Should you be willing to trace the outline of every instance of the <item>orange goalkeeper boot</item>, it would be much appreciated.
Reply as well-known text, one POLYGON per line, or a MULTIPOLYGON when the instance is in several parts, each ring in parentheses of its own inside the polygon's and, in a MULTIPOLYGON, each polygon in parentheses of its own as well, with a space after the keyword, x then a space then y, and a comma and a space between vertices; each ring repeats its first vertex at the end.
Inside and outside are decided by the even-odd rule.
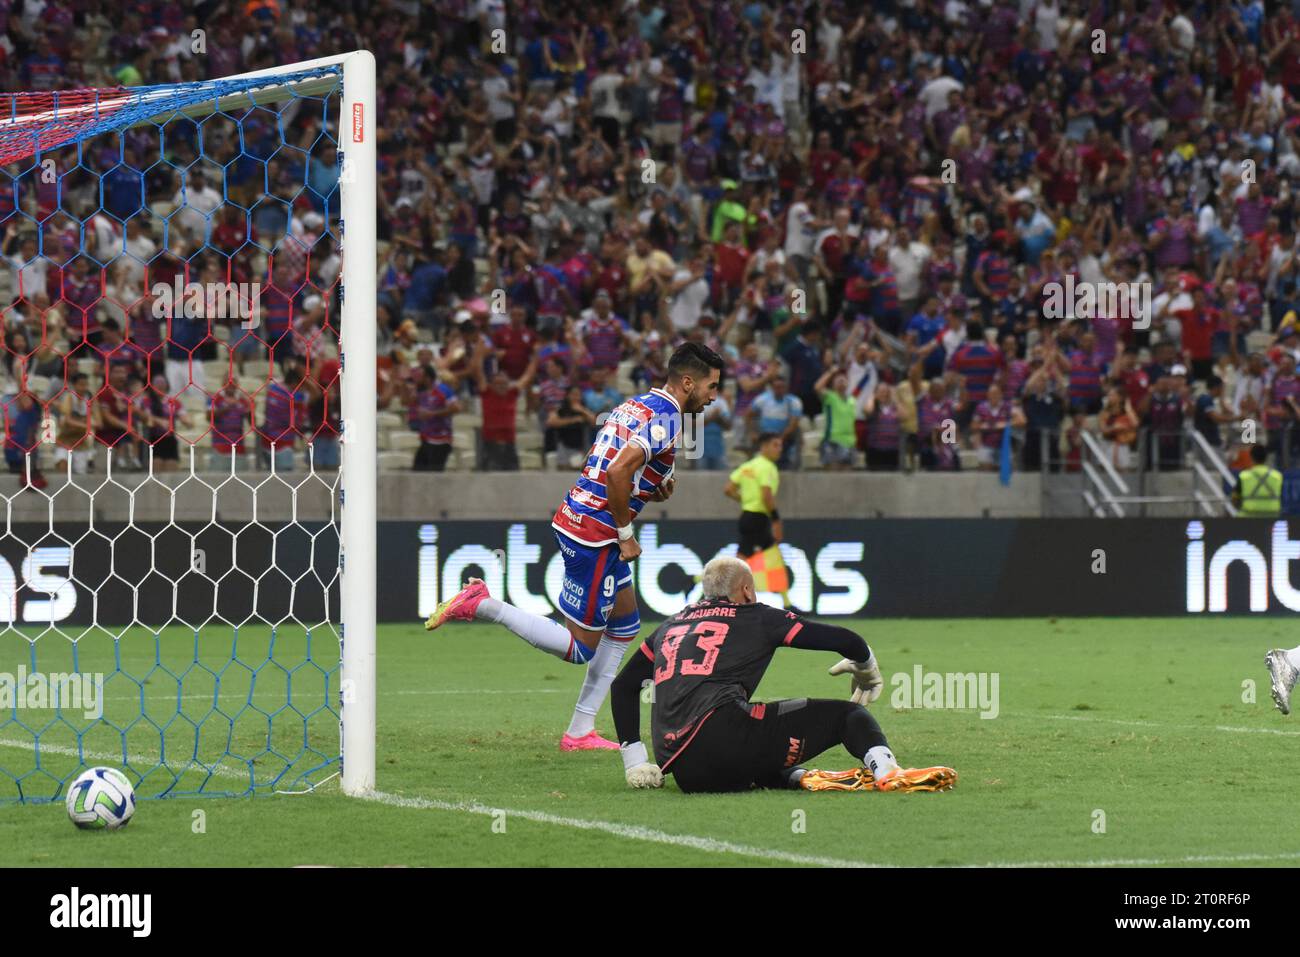
POLYGON ((906 792, 917 791, 936 791, 951 790, 957 782, 957 773, 951 768, 937 766, 917 769, 896 767, 873 782, 873 790, 906 792))
POLYGON ((873 783, 872 773, 864 767, 840 771, 826 771, 811 769, 805 772, 798 782, 801 789, 812 791, 822 791, 826 790, 843 791, 871 790, 873 783))

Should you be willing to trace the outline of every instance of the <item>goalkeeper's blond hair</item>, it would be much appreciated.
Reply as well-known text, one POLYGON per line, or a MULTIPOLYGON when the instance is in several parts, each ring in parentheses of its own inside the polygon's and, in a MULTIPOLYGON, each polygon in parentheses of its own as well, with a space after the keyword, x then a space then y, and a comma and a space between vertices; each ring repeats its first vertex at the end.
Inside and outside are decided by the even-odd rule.
POLYGON ((702 597, 706 599, 715 598, 729 599, 742 588, 751 572, 749 566, 739 558, 728 556, 721 556, 713 559, 705 566, 701 579, 703 591, 702 597))

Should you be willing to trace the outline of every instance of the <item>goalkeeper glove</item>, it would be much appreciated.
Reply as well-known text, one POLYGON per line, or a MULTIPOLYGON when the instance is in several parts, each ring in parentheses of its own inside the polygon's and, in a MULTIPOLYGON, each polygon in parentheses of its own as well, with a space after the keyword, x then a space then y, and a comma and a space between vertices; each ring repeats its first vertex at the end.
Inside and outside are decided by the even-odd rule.
POLYGON ((620 748, 625 768, 625 779, 631 788, 660 788, 663 783, 663 775, 659 767, 649 760, 644 743, 638 742, 620 744, 620 748))
POLYGON ((848 673, 852 674, 852 688, 851 701, 866 706, 876 701, 883 690, 883 679, 873 652, 865 662, 855 662, 846 657, 829 669, 829 674, 834 675, 848 673))

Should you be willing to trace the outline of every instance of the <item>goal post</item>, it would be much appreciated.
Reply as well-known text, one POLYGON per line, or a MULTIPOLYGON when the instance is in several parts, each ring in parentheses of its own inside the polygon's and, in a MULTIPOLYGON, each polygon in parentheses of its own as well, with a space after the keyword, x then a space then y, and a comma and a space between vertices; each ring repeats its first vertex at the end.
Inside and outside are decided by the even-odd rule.
POLYGON ((8 261, 0 261, 0 408, 9 476, 0 476, 0 740, 0 801, 54 801, 82 769, 102 763, 123 768, 141 797, 311 789, 338 774, 344 794, 362 795, 375 789, 377 497, 376 330, 376 70, 372 53, 358 51, 220 79, 149 87, 0 94, 0 225, 8 261))
POLYGON ((339 140, 341 147, 341 228, 345 236, 341 314, 342 441, 341 576, 341 670, 340 741, 343 792, 359 796, 374 789, 376 726, 377 438, 375 305, 377 298, 376 214, 375 63, 372 53, 365 51, 348 55, 343 62, 343 107, 339 140))

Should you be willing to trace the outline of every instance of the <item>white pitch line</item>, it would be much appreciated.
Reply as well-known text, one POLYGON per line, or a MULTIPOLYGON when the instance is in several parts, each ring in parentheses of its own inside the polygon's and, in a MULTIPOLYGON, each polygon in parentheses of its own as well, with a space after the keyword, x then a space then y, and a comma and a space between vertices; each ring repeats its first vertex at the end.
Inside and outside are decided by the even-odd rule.
MULTIPOLYGON (((122 754, 114 752, 79 751, 66 746, 42 743, 40 751, 65 756, 85 758, 96 761, 117 762, 122 761, 122 754)), ((183 769, 168 766, 169 770, 180 774, 191 773, 210 773, 217 776, 231 777, 248 780, 249 775, 221 765, 210 768, 192 763, 183 769)), ((13 739, 0 739, 0 747, 32 750, 33 741, 21 741, 13 739)), ((136 753, 128 755, 129 763, 136 763, 140 760, 149 760, 161 764, 160 755, 136 753)))
MULTIPOLYGON (((496 808, 476 802, 452 802, 394 795, 383 792, 374 792, 361 798, 393 806, 427 810, 442 810, 490 816, 502 813, 534 822, 601 832, 628 839, 688 848, 711 853, 727 853, 794 864, 846 868, 894 868, 906 865, 858 861, 799 854, 772 849, 738 844, 713 838, 676 834, 636 825, 554 815, 546 812, 496 808)), ((929 865, 934 867, 993 868, 1128 867, 1212 863, 1246 863, 1279 860, 1300 860, 1300 852, 1281 852, 1274 854, 1199 855, 1171 858, 1149 858, 1004 862, 958 865, 929 865)))
MULTIPOLYGON (((1115 719, 1078 715, 1047 714, 1039 716, 1047 719, 1109 724, 1123 726, 1203 731, 1213 731, 1225 733, 1268 734, 1287 736, 1300 736, 1300 730, 1289 730, 1269 728, 1256 728, 1236 726, 1181 724, 1133 720, 1115 719)), ((1033 715, 1020 715, 1028 717, 1033 715)))
MULTIPOLYGON (((496 808, 476 802, 450 802, 373 792, 362 799, 391 806, 427 810, 443 810, 489 816, 501 813, 533 822, 603 832, 617 837, 688 848, 709 853, 731 854, 787 863, 839 868, 888 868, 910 866, 858 861, 799 854, 692 835, 674 834, 642 826, 554 815, 546 812, 496 808)), ((1160 866, 1207 863, 1258 863, 1277 860, 1300 860, 1300 852, 1282 852, 1273 854, 1203 855, 1168 858, 992 862, 954 866, 966 868, 999 868, 1124 867, 1160 866)), ((199 773, 211 770, 212 775, 247 780, 247 774, 219 765, 209 769, 201 767, 188 768, 180 773, 199 773)), ((83 751, 81 757, 99 761, 118 761, 121 757, 115 753, 83 751)), ((77 757, 76 749, 55 745, 43 745, 43 751, 77 757)), ((29 748, 32 743, 0 738, 0 747, 29 748)), ((157 757, 152 755, 137 755, 133 757, 157 757)))
POLYGON ((372 792, 362 798, 391 806, 428 810, 452 811, 487 816, 499 814, 539 823, 590 831, 596 831, 627 839, 687 848, 709 853, 730 854, 786 863, 839 868, 875 868, 887 865, 851 860, 800 854, 742 844, 700 836, 676 834, 638 825, 555 815, 546 812, 492 807, 476 802, 451 802, 395 795, 382 792, 372 792))

